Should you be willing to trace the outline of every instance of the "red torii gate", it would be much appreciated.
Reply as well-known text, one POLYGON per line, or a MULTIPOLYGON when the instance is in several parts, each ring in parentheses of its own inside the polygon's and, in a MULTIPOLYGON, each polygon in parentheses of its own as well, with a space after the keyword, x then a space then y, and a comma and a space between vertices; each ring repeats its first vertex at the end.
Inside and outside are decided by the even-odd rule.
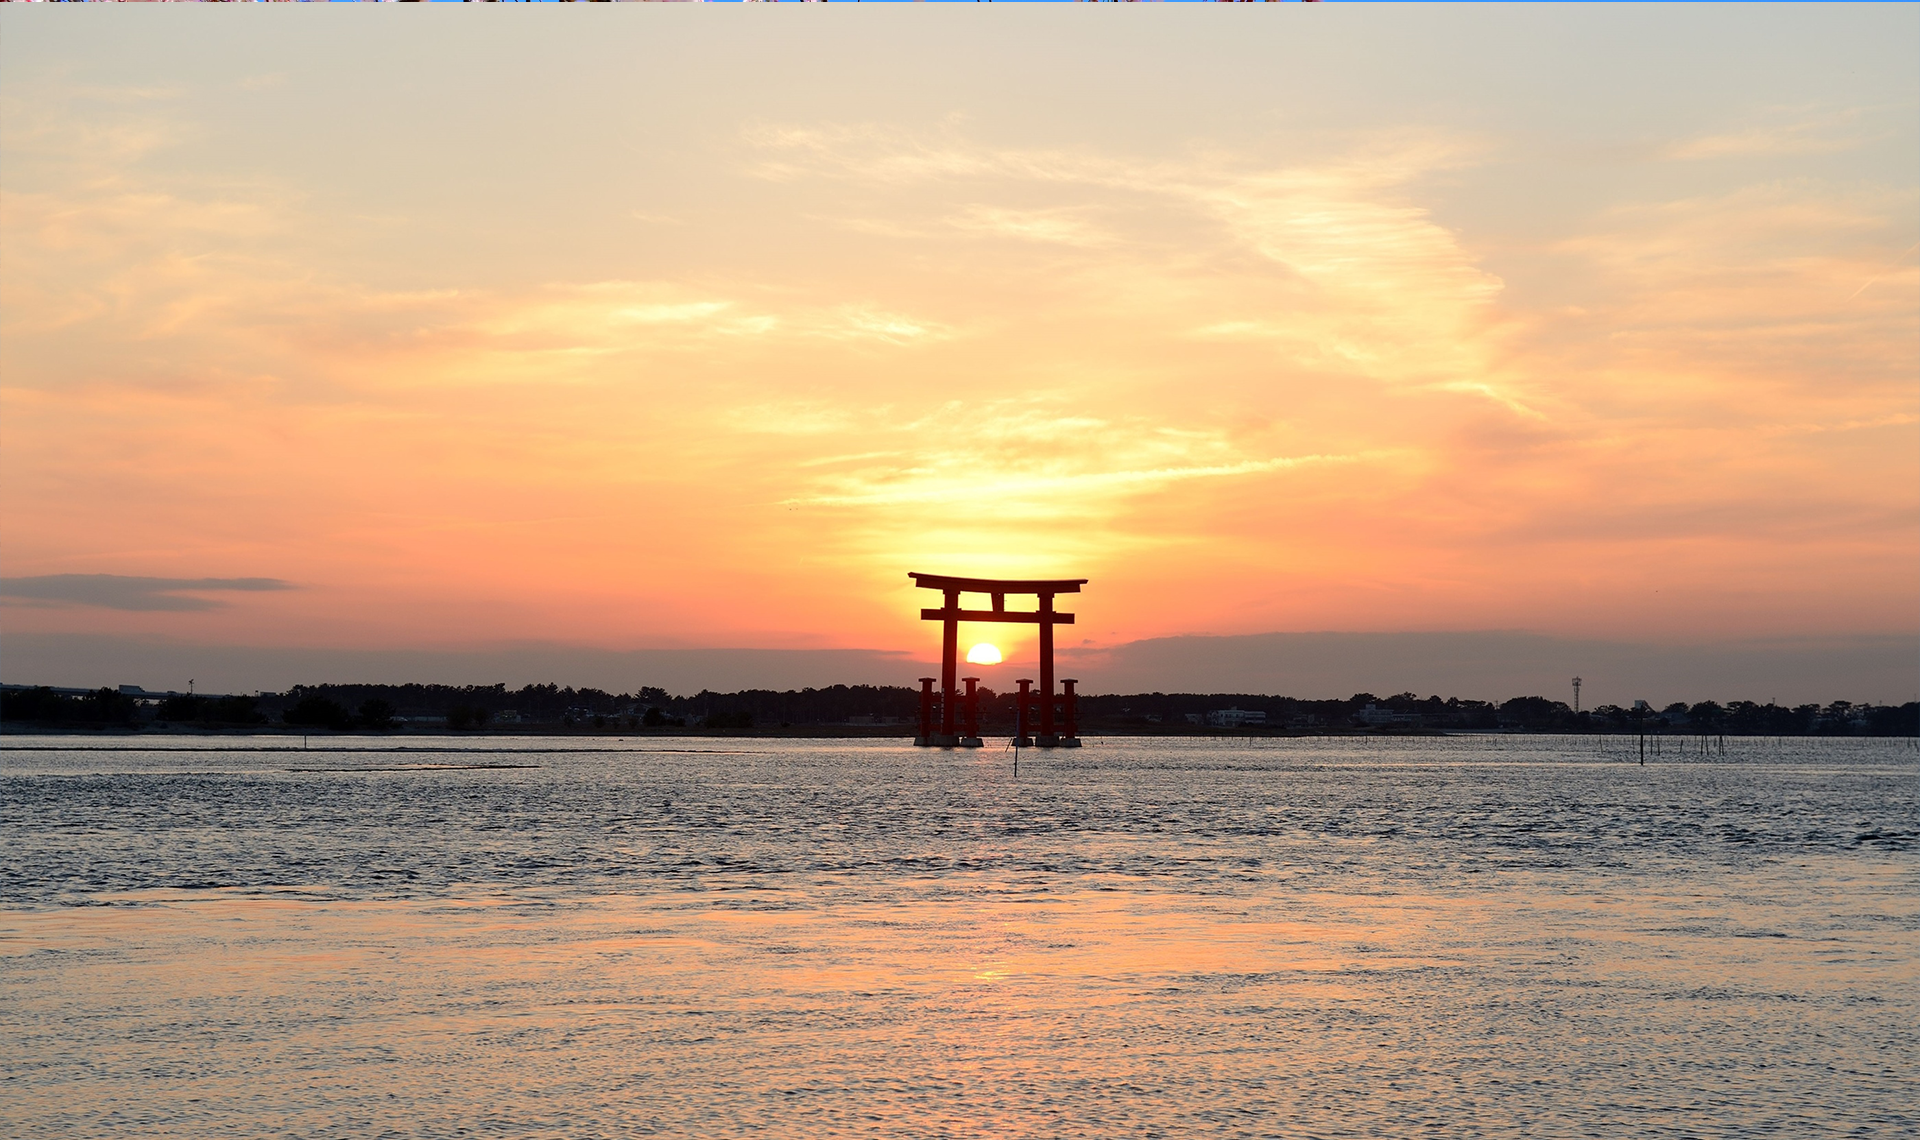
MULTIPOLYGON (((945 604, 939 609, 922 609, 921 619, 943 622, 940 731, 932 732, 930 678, 922 678, 921 745, 953 747, 962 743, 956 730, 958 643, 958 624, 963 621, 1033 624, 1039 626, 1040 692, 1029 695, 1026 691, 1027 681, 1021 680, 1022 731, 1031 731, 1024 714, 1027 703, 1039 704, 1040 722, 1037 744, 1044 747, 1078 746, 1073 679, 1064 679, 1067 703, 1064 734, 1055 731, 1054 682, 1054 625, 1074 624, 1074 614, 1054 611, 1054 599, 1057 594, 1078 593, 1087 580, 1002 580, 945 576, 913 572, 908 574, 918 587, 943 591, 945 604), (1004 601, 1008 595, 1037 595, 1038 609, 1031 611, 1006 610, 1004 601), (964 593, 989 595, 992 609, 962 609, 959 598, 964 593)), ((968 678, 968 744, 978 746, 973 685, 968 678)))

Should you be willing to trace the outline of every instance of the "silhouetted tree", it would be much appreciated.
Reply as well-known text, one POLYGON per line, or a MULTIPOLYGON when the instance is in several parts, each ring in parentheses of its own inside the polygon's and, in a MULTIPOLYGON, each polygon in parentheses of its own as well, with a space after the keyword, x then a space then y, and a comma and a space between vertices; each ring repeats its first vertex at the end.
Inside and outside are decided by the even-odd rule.
POLYGON ((288 725, 303 727, 322 727, 341 731, 352 726, 352 717, 346 708, 338 702, 323 696, 311 695, 305 697, 284 713, 283 718, 288 725))
POLYGON ((0 694, 0 718, 9 721, 29 721, 48 724, 81 724, 93 726, 131 726, 139 709, 133 698, 107 687, 79 696, 58 695, 46 686, 30 690, 16 690, 0 694))
POLYGON ((218 698, 202 711, 204 719, 216 723, 238 725, 253 725, 264 724, 268 718, 259 711, 257 698, 252 696, 236 695, 218 698))
POLYGON ((1513 725, 1530 729, 1541 729, 1567 727, 1573 723, 1572 709, 1566 703, 1537 696, 1511 698, 1499 706, 1499 723, 1513 725))
POLYGON ((447 712, 448 727, 455 729, 479 728, 484 726, 490 718, 490 711, 482 706, 463 704, 453 705, 447 712))
POLYGON ((192 695, 176 695, 161 701, 156 710, 155 715, 158 720, 184 722, 201 720, 203 699, 192 695))
POLYGON ((390 729, 396 726, 396 708, 386 700, 373 698, 361 703, 358 712, 358 723, 363 727, 375 729, 390 729))
POLYGON ((44 685, 33 689, 0 691, 0 720, 11 722, 29 722, 56 723, 66 718, 67 699, 44 685))
POLYGON ((166 699, 159 704, 155 712, 156 720, 209 725, 255 725, 265 723, 267 718, 258 710, 256 697, 239 695, 214 698, 192 695, 177 695, 166 699))

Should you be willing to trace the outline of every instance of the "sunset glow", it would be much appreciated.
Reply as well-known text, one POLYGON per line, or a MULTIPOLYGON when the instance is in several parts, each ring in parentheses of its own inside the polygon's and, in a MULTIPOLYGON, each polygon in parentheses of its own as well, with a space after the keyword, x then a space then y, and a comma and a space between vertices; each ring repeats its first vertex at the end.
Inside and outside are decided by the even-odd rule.
POLYGON ((762 52, 677 12, 647 13, 668 36, 595 38, 483 18, 450 29, 395 25, 389 49, 445 48, 342 84, 365 41, 339 24, 283 35, 227 24, 214 35, 132 13, 109 29, 16 19, 6 42, 1 357, 7 574, 276 579, 285 589, 204 596, 193 609, 13 601, 5 618, 13 634, 106 632, 225 644, 450 648, 531 640, 595 647, 935 648, 904 571, 1092 579, 1069 649, 1189 632, 1496 629, 1659 640, 1920 630, 1919 266, 1911 67, 1869 65, 1907 37, 1913 9, 1821 14, 1765 9, 1737 27, 1675 9, 1662 41, 1733 45, 1638 58, 1638 83, 1612 90, 1632 17, 1596 9, 1556 14, 1586 48, 1523 64, 1484 45, 1479 15, 1332 9, 1242 27, 1187 20, 1176 68, 1130 67, 1168 35, 1142 18, 1074 30, 1064 9, 1033 15, 1033 41, 1081 44, 1057 63, 986 82, 972 69, 1001 33, 957 19, 938 38, 890 38, 827 14, 762 52), (510 51, 569 108, 496 97, 496 76, 464 62, 510 51), (1130 96, 1091 125, 1082 93, 1111 90, 1123 73, 1130 96), (897 68, 918 77, 910 97, 875 100, 897 68))

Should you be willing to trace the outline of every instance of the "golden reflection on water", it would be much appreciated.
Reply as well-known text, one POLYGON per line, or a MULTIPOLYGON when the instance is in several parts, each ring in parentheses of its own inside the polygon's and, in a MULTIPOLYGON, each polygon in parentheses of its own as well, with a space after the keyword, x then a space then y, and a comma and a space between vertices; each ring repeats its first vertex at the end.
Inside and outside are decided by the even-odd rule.
POLYGON ((63 1135, 78 1121, 167 1122, 167 1130, 331 1131, 342 1121, 437 1135, 440 1122, 582 1136, 620 1128, 722 1136, 743 1127, 795 1134, 896 1131, 957 1135, 1270 1130, 1278 1120, 1391 1132, 1459 1125, 1476 1113, 1483 1134, 1558 1132, 1589 1094, 1619 1123, 1675 1090, 1722 1097, 1752 1119, 1793 1084, 1736 1061, 1875 1064, 1846 1035, 1859 1024, 1915 1012, 1915 907, 1910 867, 1815 859, 1661 891, 1590 878, 1570 893, 1549 876, 1508 875, 1496 889, 1447 896, 1274 891, 1225 897, 1067 881, 1038 899, 989 878, 937 883, 944 898, 902 906, 836 900, 834 888, 555 901, 502 897, 411 903, 164 891, 121 894, 96 907, 3 912, 5 994, 19 1050, 87 1070, 91 1110, 77 1114, 72 1084, 11 1081, 8 1116, 20 1135, 63 1135), (1883 919, 1849 928, 1836 914, 1865 909, 1883 919))
POLYGON ((1920 918, 1912 754, 1876 745, 1759 745, 1723 764, 1629 766, 1565 740, 1461 740, 1390 742, 1107 742, 1012 773, 980 756, 947 764, 910 749, 828 742, 748 754, 543 755, 541 769, 384 774, 288 772, 271 756, 43 754, 0 772, 0 819, 13 857, 0 876, 0 1132, 10 1136, 1268 1136, 1915 1135, 1910 1069, 1920 1017, 1920 918))

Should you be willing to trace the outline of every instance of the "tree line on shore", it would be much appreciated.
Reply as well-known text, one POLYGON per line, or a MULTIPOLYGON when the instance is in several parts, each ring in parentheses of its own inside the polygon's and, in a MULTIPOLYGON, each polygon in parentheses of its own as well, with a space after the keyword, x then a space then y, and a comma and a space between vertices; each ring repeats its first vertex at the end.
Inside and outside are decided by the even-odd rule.
MULTIPOLYGON (((0 722, 53 727, 209 727, 384 731, 404 729, 594 731, 759 731, 841 727, 904 735, 918 723, 920 692, 905 686, 840 685, 787 691, 755 690, 675 696, 655 686, 622 693, 544 684, 512 689, 503 686, 324 684, 253 696, 170 696, 156 698, 105 688, 80 695, 18 686, 0 692, 0 722)), ((1576 713, 1567 703, 1530 695, 1500 702, 1362 693, 1343 700, 1308 700, 1259 694, 1150 693, 1080 697, 1078 711, 1082 733, 1502 731, 1796 736, 1801 735, 1920 736, 1920 701, 1895 706, 1843 702, 1787 706, 1749 701, 1672 703, 1660 708, 1605 705, 1576 713)), ((979 708, 984 732, 1009 732, 1015 720, 1013 695, 982 688, 979 708)))

